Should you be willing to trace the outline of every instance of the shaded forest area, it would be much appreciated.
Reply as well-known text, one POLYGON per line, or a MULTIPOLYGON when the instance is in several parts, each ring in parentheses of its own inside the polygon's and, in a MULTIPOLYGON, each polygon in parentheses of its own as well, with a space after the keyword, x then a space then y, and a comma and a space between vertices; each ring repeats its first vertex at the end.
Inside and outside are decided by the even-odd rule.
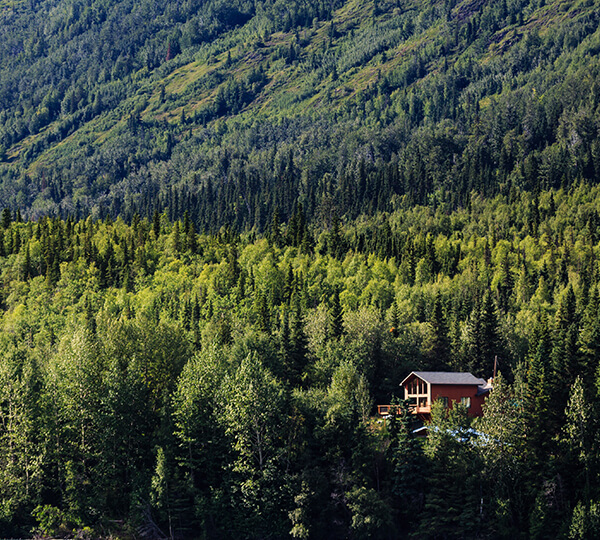
POLYGON ((1 221, 2 319, 0 377, 0 535, 19 536, 33 529, 45 534, 177 536, 191 538, 396 538, 416 534, 427 538, 594 537, 599 527, 598 389, 600 385, 599 189, 583 185, 569 189, 471 199, 467 208, 450 213, 419 206, 323 231, 306 226, 299 207, 289 225, 272 224, 266 239, 225 229, 214 235, 197 235, 190 219, 171 222, 165 214, 131 221, 45 218, 32 222, 4 210, 1 221), (469 435, 466 411, 458 406, 449 416, 435 409, 429 438, 416 442, 407 414, 381 424, 372 419, 376 403, 388 403, 399 395, 399 382, 411 369, 456 369, 490 377, 495 354, 502 370, 482 417, 473 424, 482 436, 469 435))
POLYGON ((132 219, 134 214, 151 219, 155 211, 180 220, 186 211, 198 231, 217 233, 221 226, 263 232, 276 213, 286 223, 299 202, 308 221, 330 228, 333 213, 344 220, 400 209, 405 204, 444 205, 449 210, 466 206, 471 192, 509 196, 511 191, 567 188, 584 180, 595 184, 600 168, 598 129, 599 9, 596 1, 497 0, 481 3, 449 1, 299 2, 167 2, 94 0, 65 2, 48 1, 2 3, 3 39, 0 48, 0 202, 36 219, 45 215, 132 219))

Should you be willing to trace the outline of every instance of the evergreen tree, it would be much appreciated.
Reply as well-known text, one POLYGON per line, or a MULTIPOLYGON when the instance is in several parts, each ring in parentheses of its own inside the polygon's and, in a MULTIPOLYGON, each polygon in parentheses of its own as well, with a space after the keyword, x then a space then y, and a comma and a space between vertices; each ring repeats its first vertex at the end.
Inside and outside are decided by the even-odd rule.
POLYGON ((596 427, 592 417, 592 406, 585 397, 583 380, 579 375, 571 387, 568 403, 565 411, 566 421, 562 429, 561 443, 566 448, 566 455, 564 459, 565 473, 573 485, 573 489, 581 500, 589 500, 591 495, 592 480, 598 471, 598 462, 593 462, 594 458, 593 449, 596 427))
POLYGON ((411 530, 411 523, 416 521, 417 515, 423 508, 426 477, 427 479, 425 458, 421 445, 416 439, 413 433, 415 423, 410 413, 406 402, 401 400, 400 404, 392 407, 389 423, 390 439, 390 456, 393 466, 393 485, 392 489, 396 502, 396 506, 401 517, 400 523, 405 531, 411 530))
POLYGON ((475 307, 468 322, 466 348, 467 364, 470 371, 477 376, 486 378, 492 374, 495 358, 504 356, 503 348, 499 332, 496 310, 491 294, 488 290, 484 295, 480 305, 475 307))
POLYGON ((525 390, 523 398, 523 409, 524 427, 526 435, 525 444, 525 449, 527 453, 529 466, 534 470, 539 471, 546 465, 545 460, 547 449, 553 435, 548 411, 550 403, 549 384, 547 372, 548 368, 548 361, 551 350, 551 339, 547 319, 542 315, 536 327, 534 336, 530 346, 531 351, 527 360, 525 390))
POLYGON ((550 374, 550 381, 552 385, 552 393, 551 400, 553 415, 561 418, 567 403, 569 388, 574 381, 576 376, 581 370, 578 346, 579 326, 576 311, 576 300, 573 289, 570 285, 561 299, 556 315, 555 330, 551 355, 552 365, 552 370, 550 374))
POLYGON ((581 375, 584 381, 588 381, 593 379, 595 369, 600 363, 600 299, 597 287, 594 287, 585 310, 582 322, 581 331, 579 335, 579 348, 581 356, 581 375))
POLYGON ((1 223, 4 230, 6 230, 10 227, 12 220, 12 218, 10 208, 5 207, 2 213, 2 219, 1 223))
POLYGON ((343 241, 340 221, 336 211, 334 211, 332 219, 331 231, 328 239, 327 248, 327 252, 331 257, 338 258, 340 257, 343 247, 343 241))
POLYGON ((289 367, 288 369, 290 381, 294 384, 299 384, 302 378, 306 364, 308 351, 307 346, 307 340, 304 328, 304 312, 301 299, 301 293, 295 293, 292 298, 290 325, 290 336, 289 367))
POLYGON ((161 230, 161 228, 160 215, 158 211, 159 210, 155 210, 153 216, 152 223, 153 231, 156 239, 160 236, 161 230))
POLYGON ((432 406, 431 421, 428 430, 428 435, 424 450, 428 465, 427 490, 418 530, 418 534, 433 538, 461 538, 473 536, 481 529, 480 514, 480 498, 478 484, 480 464, 471 445, 464 444, 460 439, 465 436, 466 420, 466 409, 456 404, 448 416, 442 402, 437 402, 432 406))
POLYGON ((279 211, 277 207, 273 213, 267 237, 270 243, 277 247, 281 245, 281 233, 280 216, 279 211))
POLYGON ((329 335, 334 339, 339 339, 342 335, 344 330, 343 323, 343 314, 338 291, 335 291, 332 296, 331 301, 331 305, 329 311, 329 335))
POLYGON ((432 312, 430 320, 431 330, 431 341, 428 345, 428 348, 426 353, 429 359, 429 365, 432 370, 443 370, 452 364, 452 359, 448 328, 445 315, 443 311, 442 300, 439 294, 435 298, 432 312))
POLYGON ((271 327, 270 314, 269 309, 265 295, 260 291, 256 294, 255 303, 255 307, 254 307, 257 318, 257 325, 260 330, 269 334, 271 327))

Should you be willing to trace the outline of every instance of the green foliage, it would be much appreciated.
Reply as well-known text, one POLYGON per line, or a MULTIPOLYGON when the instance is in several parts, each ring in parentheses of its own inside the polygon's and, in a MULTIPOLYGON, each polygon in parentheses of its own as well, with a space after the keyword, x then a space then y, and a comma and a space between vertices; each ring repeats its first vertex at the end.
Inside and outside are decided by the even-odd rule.
POLYGON ((584 187, 539 193, 538 236, 531 236, 529 193, 485 200, 474 195, 469 208, 448 213, 418 206, 385 216, 386 243, 364 243, 378 231, 384 217, 341 225, 338 232, 344 248, 337 259, 326 249, 286 245, 287 227, 282 225, 280 243, 224 230, 214 235, 197 235, 184 220, 171 223, 166 215, 152 221, 40 219, 36 222, 12 219, 4 231, 5 253, 0 259, 2 294, 0 384, 0 531, 12 537, 38 527, 113 530, 117 521, 156 534, 216 537, 380 537, 415 534, 466 537, 480 532, 488 537, 577 535, 593 530, 600 464, 596 441, 598 371, 594 340, 599 273, 589 254, 600 248, 588 222, 600 208, 599 190, 584 187), (460 406, 447 417, 437 408, 426 441, 416 440, 408 414, 395 415, 382 430, 371 418, 375 404, 390 403, 401 379, 412 369, 476 367, 488 378, 496 355, 501 369, 474 435, 460 406), (408 279, 418 260, 428 260, 430 279, 408 279), (48 267, 58 263, 57 280, 47 280, 48 267), (37 507, 55 510, 32 514, 37 507))
POLYGON ((425 488, 422 480, 427 477, 426 468, 427 463, 424 455, 422 446, 413 434, 413 430, 417 424, 410 415, 407 403, 403 401, 394 409, 390 423, 390 441, 391 459, 393 466, 393 492, 395 496, 402 529, 408 531, 416 520, 417 513, 423 511, 425 488))
POLYGON ((466 410, 456 403, 448 415, 440 402, 432 404, 430 431, 424 451, 430 465, 427 477, 428 487, 423 511, 419 526, 419 533, 430 538, 459 538, 466 535, 471 536, 481 527, 480 498, 477 487, 478 473, 481 465, 472 446, 464 443, 467 433, 463 431, 466 427, 466 410))
POLYGON ((576 539, 592 538, 600 532, 600 516, 598 504, 592 500, 587 508, 581 501, 578 502, 573 511, 573 516, 569 531, 569 538, 576 539))
MULTIPOLYGON (((269 231, 273 245, 291 245, 309 253, 315 246, 314 225, 327 227, 320 248, 337 257, 345 251, 340 225, 361 215, 373 216, 417 203, 445 210, 469 206, 472 193, 512 196, 521 189, 537 191, 572 187, 583 181, 595 184, 600 169, 597 121, 598 32, 594 2, 530 1, 471 3, 410 0, 401 5, 387 0, 357 7, 353 1, 315 2, 225 2, 221 0, 153 3, 148 0, 92 1, 63 8, 53 0, 1 11, 7 34, 0 49, 0 194, 3 205, 22 209, 26 218, 50 215, 148 217, 166 215, 174 222, 186 214, 196 230, 217 232, 224 226, 242 230, 269 231), (68 58, 74 59, 64 70, 53 69, 68 58)), ((440 256, 425 235, 422 250, 416 250, 405 278, 430 283, 441 268, 456 271, 455 245, 440 256)), ((497 307, 504 311, 515 274, 507 271, 515 252, 488 261, 491 282, 498 290, 497 307)), ((526 202, 528 230, 534 237, 543 230, 538 199, 526 202)), ((397 247, 385 226, 368 240, 380 256, 397 247)), ((57 279, 55 264, 50 264, 49 284, 57 279)))
POLYGON ((494 517, 490 528, 492 533, 503 538, 509 538, 517 532, 520 524, 526 517, 522 504, 528 490, 522 481, 526 474, 528 464, 523 453, 523 445, 525 437, 525 426, 522 405, 514 389, 499 372, 494 381, 494 387, 484 405, 484 416, 476 422, 476 429, 484 434, 478 446, 484 469, 486 496, 489 500, 489 509, 486 508, 486 514, 494 517))
POLYGON ((423 536, 431 538, 598 537, 600 455, 597 436, 600 378, 598 264, 600 213, 598 115, 599 39, 597 2, 517 1, 295 2, 100 0, 64 2, 50 0, 0 4, 0 203, 0 536, 68 534, 194 538, 379 538, 423 536), (375 403, 392 403, 400 382, 412 369, 467 370, 486 378, 501 366, 481 419, 472 424, 458 405, 448 415, 437 404, 426 440, 416 440, 404 403, 384 427, 371 419, 375 403))
POLYGON ((59 532, 61 528, 65 529, 65 518, 62 511, 59 509, 50 505, 37 506, 32 512, 32 516, 37 520, 41 534, 48 536, 49 535, 55 535, 59 532))

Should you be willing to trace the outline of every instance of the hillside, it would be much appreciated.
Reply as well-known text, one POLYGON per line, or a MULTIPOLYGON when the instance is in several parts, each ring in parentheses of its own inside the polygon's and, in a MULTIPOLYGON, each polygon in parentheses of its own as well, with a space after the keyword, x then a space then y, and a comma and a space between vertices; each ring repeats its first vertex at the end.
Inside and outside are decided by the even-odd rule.
POLYGON ((6 2, 1 10, 3 39, 0 48, 1 155, 0 202, 33 217, 49 214, 83 216, 151 216, 157 209, 175 220, 187 211, 199 230, 217 230, 224 225, 263 232, 276 211, 285 223, 299 201, 310 224, 329 227, 332 213, 344 218, 397 209, 404 202, 464 206, 472 190, 486 195, 569 186, 581 180, 594 183, 600 167, 600 150, 597 133, 598 7, 596 2, 463 1, 335 2, 330 4, 198 2, 49 2, 6 2))
POLYGON ((224 230, 215 235, 196 235, 189 220, 170 222, 163 216, 153 220, 64 220, 12 221, 10 212, 3 212, 0 222, 0 530, 2 537, 97 538, 312 538, 316 539, 440 537, 440 530, 449 538, 594 538, 598 530, 600 397, 599 188, 581 187, 523 195, 516 200, 472 198, 468 208, 449 213, 420 206, 320 235, 312 249, 302 226, 255 240, 224 230), (484 416, 471 422, 464 407, 457 405, 448 413, 435 406, 429 437, 417 439, 411 431, 418 426, 408 414, 387 420, 374 419, 377 404, 388 404, 399 395, 399 382, 412 370, 468 371, 486 378, 492 375, 496 355, 501 373, 484 405, 484 416))
POLYGON ((146 539, 436 539, 600 538, 600 59, 600 1, 506 0, 304 1, 0 0, 0 538, 146 539), (480 418, 469 417, 469 399, 453 404, 444 396, 431 405, 431 427, 423 438, 414 434, 420 423, 400 398, 400 382, 411 370, 468 372, 487 379, 500 367, 480 418), (377 404, 394 405, 397 415, 377 417, 377 404))

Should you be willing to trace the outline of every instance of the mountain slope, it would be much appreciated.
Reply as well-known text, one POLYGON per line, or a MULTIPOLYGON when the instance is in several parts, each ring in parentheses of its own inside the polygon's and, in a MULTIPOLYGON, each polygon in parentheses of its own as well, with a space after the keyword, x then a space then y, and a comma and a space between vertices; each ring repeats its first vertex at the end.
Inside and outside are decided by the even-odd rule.
POLYGON ((600 148, 597 134, 598 2, 444 2, 422 1, 360 3, 353 0, 326 6, 282 3, 163 2, 50 2, 6 4, 2 12, 5 39, 0 55, 0 93, 2 128, 1 202, 33 216, 49 213, 133 216, 166 210, 172 219, 188 211, 198 227, 211 230, 228 223, 240 229, 265 228, 277 210, 285 222, 300 201, 310 222, 328 225, 333 213, 351 218, 360 214, 394 210, 406 202, 463 205, 473 190, 486 194, 569 185, 577 180, 595 181, 600 167, 600 148))

